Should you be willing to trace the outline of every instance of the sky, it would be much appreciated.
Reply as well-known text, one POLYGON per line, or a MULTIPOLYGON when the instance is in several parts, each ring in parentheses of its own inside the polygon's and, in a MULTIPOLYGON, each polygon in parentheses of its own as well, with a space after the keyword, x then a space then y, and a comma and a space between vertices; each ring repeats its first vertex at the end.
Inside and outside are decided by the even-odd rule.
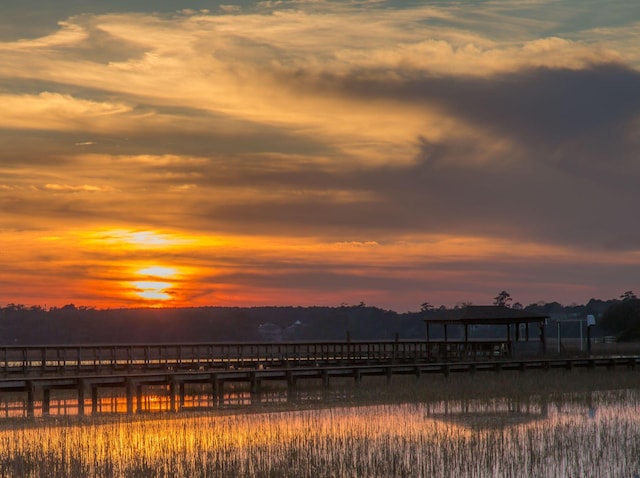
POLYGON ((366 304, 402 312, 419 310, 421 305, 489 304, 502 289, 517 302, 586 303, 590 298, 613 299, 640 286, 640 3, 635 0, 342 1, 296 0, 217 2, 198 0, 177 1, 27 0, 0 4, 0 304, 59 306, 70 303, 98 308, 366 304))

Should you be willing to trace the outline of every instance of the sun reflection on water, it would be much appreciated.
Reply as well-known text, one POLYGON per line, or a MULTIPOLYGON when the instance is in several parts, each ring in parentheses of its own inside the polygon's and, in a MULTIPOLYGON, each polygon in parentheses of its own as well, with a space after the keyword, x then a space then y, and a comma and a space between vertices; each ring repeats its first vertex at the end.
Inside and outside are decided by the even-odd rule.
MULTIPOLYGON (((51 465, 68 476, 279 476, 473 476, 585 476, 575 470, 589 470, 588 476, 632 476, 640 470, 640 461, 635 444, 640 433, 640 392, 626 395, 602 394, 590 396, 585 401, 552 401, 547 405, 539 399, 519 404, 520 412, 534 414, 527 422, 509 422, 506 426, 477 428, 456 423, 460 417, 482 411, 482 402, 401 403, 273 412, 257 410, 253 413, 227 415, 214 412, 147 416, 131 415, 98 417, 92 422, 71 423, 62 427, 44 421, 28 426, 0 429, 0 460, 6 464, 28 462, 34 476, 42 476, 51 465), (596 406, 598 414, 589 413, 596 406)), ((487 404, 489 413, 513 413, 513 402, 498 400, 487 404)), ((150 397, 145 406, 154 410, 167 400, 166 396, 150 397)))

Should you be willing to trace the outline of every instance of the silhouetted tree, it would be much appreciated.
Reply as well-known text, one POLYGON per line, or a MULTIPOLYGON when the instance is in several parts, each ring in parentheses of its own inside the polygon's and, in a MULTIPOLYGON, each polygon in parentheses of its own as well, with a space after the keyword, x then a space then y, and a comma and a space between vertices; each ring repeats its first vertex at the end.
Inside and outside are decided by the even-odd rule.
POLYGON ((608 332, 616 335, 619 340, 635 340, 640 339, 640 299, 634 298, 629 298, 613 304, 607 309, 599 320, 599 324, 608 332))
POLYGON ((512 301, 512 299, 510 295, 507 291, 503 290, 497 295, 494 299, 493 305, 500 306, 508 307, 508 303, 512 301))
POLYGON ((470 301, 462 301, 455 304, 454 309, 461 309, 472 305, 474 304, 470 301))
POLYGON ((434 309, 434 307, 431 303, 427 302, 425 302, 421 304, 421 312, 425 312, 430 311, 434 309))
POLYGON ((630 291, 625 291, 620 297, 623 301, 635 299, 637 299, 637 297, 633 292, 629 290, 630 291))

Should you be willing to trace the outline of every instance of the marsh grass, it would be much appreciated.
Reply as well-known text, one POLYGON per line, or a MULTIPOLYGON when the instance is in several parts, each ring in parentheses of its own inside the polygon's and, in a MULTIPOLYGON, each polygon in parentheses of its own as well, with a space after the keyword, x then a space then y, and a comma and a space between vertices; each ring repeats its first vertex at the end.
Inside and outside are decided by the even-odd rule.
POLYGON ((332 389, 344 390, 343 401, 334 393, 335 402, 300 402, 245 409, 223 409, 207 412, 171 414, 121 415, 8 421, 0 435, 0 472, 1 476, 48 477, 172 477, 176 476, 341 477, 438 476, 449 477, 631 477, 640 472, 640 397, 638 372, 619 372, 603 374, 553 372, 536 374, 493 374, 444 378, 426 377, 417 382, 409 377, 393 381, 390 387, 380 381, 366 380, 357 387, 349 382, 332 384, 332 389))

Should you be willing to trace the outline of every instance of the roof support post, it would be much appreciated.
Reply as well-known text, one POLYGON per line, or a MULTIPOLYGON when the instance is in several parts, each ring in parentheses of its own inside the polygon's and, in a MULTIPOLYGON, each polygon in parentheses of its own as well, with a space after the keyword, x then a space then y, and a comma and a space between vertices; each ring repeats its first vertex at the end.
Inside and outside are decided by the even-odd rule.
POLYGON ((464 343, 462 353, 465 357, 469 355, 469 351, 468 332, 468 324, 464 323, 464 343))

